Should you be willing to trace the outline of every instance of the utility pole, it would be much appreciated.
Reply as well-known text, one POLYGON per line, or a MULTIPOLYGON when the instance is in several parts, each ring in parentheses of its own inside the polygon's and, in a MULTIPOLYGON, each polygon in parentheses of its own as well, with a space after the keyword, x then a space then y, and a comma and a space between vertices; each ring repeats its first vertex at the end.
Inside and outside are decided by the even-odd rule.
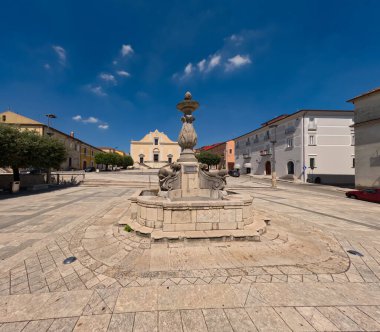
POLYGON ((271 167, 272 165, 271 174, 271 187, 273 188, 277 188, 276 169, 275 149, 276 139, 276 135, 277 125, 273 124, 274 125, 270 125, 269 128, 274 130, 274 134, 272 137, 272 135, 270 136, 271 138, 270 142, 272 143, 272 160, 271 167))

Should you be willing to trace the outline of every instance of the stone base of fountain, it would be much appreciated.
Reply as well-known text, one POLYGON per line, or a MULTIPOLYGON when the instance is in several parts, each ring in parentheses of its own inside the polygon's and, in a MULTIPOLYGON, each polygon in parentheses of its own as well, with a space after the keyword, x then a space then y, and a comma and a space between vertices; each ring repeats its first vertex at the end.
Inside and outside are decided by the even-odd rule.
POLYGON ((242 239, 260 241, 260 235, 266 232, 266 225, 264 221, 254 221, 253 199, 250 195, 234 193, 230 191, 224 192, 223 198, 212 198, 217 192, 210 190, 203 190, 203 196, 171 199, 159 195, 159 189, 154 190, 138 190, 130 197, 131 205, 128 215, 120 220, 119 224, 127 224, 139 233, 150 236, 153 241, 165 239, 218 238, 226 240, 233 239, 242 239))

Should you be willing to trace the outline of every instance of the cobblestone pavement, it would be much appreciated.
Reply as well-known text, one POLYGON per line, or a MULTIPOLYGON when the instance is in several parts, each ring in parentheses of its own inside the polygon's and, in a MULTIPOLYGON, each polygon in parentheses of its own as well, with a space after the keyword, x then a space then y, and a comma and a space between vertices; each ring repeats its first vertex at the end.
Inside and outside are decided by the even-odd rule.
POLYGON ((151 243, 149 239, 124 230, 116 222, 127 213, 129 207, 128 198, 134 191, 136 183, 146 182, 146 175, 111 174, 102 176, 102 185, 96 187, 96 174, 92 175, 91 186, 82 186, 49 193, 0 200, 0 331, 263 331, 380 331, 380 205, 350 200, 331 192, 313 192, 301 186, 281 187, 277 190, 270 189, 266 183, 246 178, 230 179, 229 184, 233 189, 251 193, 255 198, 256 218, 271 219, 271 224, 261 242, 239 241, 194 241, 151 243), (64 265, 62 261, 70 255, 78 258, 73 264, 64 265), (349 248, 359 251, 364 256, 348 255, 349 248), (117 179, 122 179, 123 185, 117 185, 117 179))

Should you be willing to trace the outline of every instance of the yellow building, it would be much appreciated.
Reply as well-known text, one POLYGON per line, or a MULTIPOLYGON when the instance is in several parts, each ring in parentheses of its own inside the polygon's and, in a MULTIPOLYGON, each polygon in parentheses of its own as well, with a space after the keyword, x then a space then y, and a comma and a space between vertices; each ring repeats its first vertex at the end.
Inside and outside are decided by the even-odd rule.
POLYGON ((135 163, 135 167, 140 167, 159 168, 170 163, 175 162, 178 160, 181 150, 181 149, 177 142, 171 140, 167 135, 162 132, 160 132, 156 129, 154 132, 150 132, 142 139, 138 141, 131 140, 130 150, 130 154, 133 159, 135 163))
POLYGON ((35 131, 40 135, 49 135, 59 140, 64 143, 68 154, 66 161, 62 163, 60 168, 63 170, 79 169, 83 169, 90 166, 96 166, 94 156, 98 152, 102 152, 101 150, 74 137, 74 133, 72 132, 68 135, 56 129, 34 120, 11 111, 6 111, 0 114, 0 124, 6 124, 15 126, 21 130, 30 130, 35 131))
POLYGON ((115 149, 117 148, 107 147, 100 147, 98 148, 104 152, 109 153, 116 153, 120 155, 120 156, 124 156, 128 155, 128 154, 121 150, 115 149))

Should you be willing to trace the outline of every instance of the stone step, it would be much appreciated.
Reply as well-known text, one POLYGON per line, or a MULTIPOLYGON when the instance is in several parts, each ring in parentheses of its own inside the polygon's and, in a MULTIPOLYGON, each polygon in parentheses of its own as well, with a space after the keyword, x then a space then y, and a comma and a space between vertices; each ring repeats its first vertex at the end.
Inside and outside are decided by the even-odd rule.
POLYGON ((236 240, 240 239, 254 241, 260 241, 260 235, 266 232, 265 226, 259 230, 254 229, 236 230, 223 230, 201 231, 188 231, 172 232, 164 231, 160 229, 155 229, 148 227, 142 225, 132 220, 127 216, 123 216, 119 221, 119 225, 123 226, 128 224, 138 235, 146 236, 151 238, 152 242, 159 241, 173 240, 198 239, 219 239, 227 241, 230 240, 236 240))
POLYGON ((213 239, 220 239, 225 241, 232 240, 239 240, 260 241, 260 233, 255 230, 222 230, 200 231, 192 231, 170 232, 166 232, 155 228, 151 234, 151 238, 152 242, 158 241, 173 240, 190 240, 213 239))

